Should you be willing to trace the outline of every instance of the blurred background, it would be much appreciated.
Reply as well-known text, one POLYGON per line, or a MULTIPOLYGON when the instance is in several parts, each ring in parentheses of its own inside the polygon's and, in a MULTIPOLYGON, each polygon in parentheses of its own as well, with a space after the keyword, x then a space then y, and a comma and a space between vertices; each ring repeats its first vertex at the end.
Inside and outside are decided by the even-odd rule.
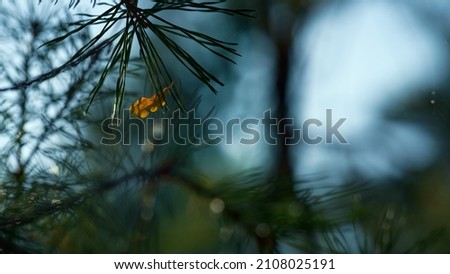
MULTIPOLYGON (((160 118, 169 118, 178 107, 174 99, 168 98, 168 109, 150 115, 152 126, 140 126, 126 111, 119 129, 129 144, 103 145, 100 140, 105 136, 103 121, 112 115, 117 73, 111 73, 87 114, 83 111, 108 59, 108 51, 99 52, 68 70, 52 74, 37 82, 30 81, 61 65, 101 30, 102 25, 94 25, 52 47, 41 47, 46 41, 65 34, 75 26, 67 24, 85 18, 78 13, 99 14, 109 7, 99 4, 81 3, 73 9, 63 2, 35 1, 0 4, 0 252, 6 253, 450 253, 450 169, 448 160, 450 125, 449 71, 450 2, 443 0, 422 1, 402 0, 393 1, 248 0, 223 2, 220 7, 254 10, 254 18, 217 13, 191 12, 176 9, 160 13, 166 21, 233 43, 241 57, 229 56, 236 65, 209 52, 189 39, 174 38, 194 59, 224 83, 215 94, 178 62, 157 38, 153 37, 186 110, 194 109, 197 117, 216 117, 225 123, 234 118, 262 118, 269 109, 275 119, 293 118, 295 125, 280 132, 270 132, 260 125, 253 127, 262 136, 269 133, 277 140, 277 145, 269 145, 262 140, 252 145, 239 144, 239 139, 249 135, 235 130, 232 135, 233 145, 179 145, 172 141, 165 146, 155 146, 146 136, 163 136, 165 127, 160 118), (326 125, 326 109, 332 109, 334 125, 340 118, 347 118, 339 129, 348 143, 342 143, 335 137, 331 143, 285 145, 291 133, 308 119, 318 119, 326 125)), ((133 57, 124 98, 124 111, 140 97, 154 95, 137 47, 132 50, 133 57)), ((310 136, 325 136, 325 127, 311 127, 310 136)), ((138 7, 152 7, 155 2, 140 0, 138 7)), ((182 134, 193 134, 186 129, 182 134)))

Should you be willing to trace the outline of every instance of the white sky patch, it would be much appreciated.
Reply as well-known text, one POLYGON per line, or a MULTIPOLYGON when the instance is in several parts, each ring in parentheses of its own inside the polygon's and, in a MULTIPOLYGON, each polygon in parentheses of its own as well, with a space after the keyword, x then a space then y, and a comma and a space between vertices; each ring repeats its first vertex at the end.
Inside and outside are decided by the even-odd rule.
POLYGON ((411 91, 418 91, 435 86, 441 81, 447 69, 448 51, 446 44, 435 30, 426 27, 413 12, 415 11, 400 1, 354 1, 341 6, 329 5, 319 11, 314 15, 303 33, 299 34, 295 49, 298 57, 306 63, 295 65, 304 69, 294 69, 292 76, 292 95, 299 108, 293 112, 296 117, 302 119, 323 117, 327 108, 333 109, 333 116, 337 119, 341 117, 349 118, 340 131, 351 144, 335 146, 337 145, 301 146, 295 155, 298 165, 299 176, 317 173, 325 173, 335 180, 335 175, 355 168, 360 172, 376 176, 394 175, 395 170, 421 167, 431 160, 436 150, 428 134, 415 126, 389 123, 382 118, 384 108, 393 101, 416 95, 411 91), (350 157, 355 150, 358 156, 350 157), (356 159, 357 165, 350 159, 356 159), (374 144, 374 139, 380 141, 374 144))

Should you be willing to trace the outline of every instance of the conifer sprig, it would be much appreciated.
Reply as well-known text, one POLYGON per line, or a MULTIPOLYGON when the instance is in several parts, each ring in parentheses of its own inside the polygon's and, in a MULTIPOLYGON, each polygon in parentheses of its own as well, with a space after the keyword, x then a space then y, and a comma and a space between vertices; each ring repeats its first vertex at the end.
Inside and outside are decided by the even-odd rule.
MULTIPOLYGON (((75 53, 66 63, 50 72, 20 85, 25 86, 44 81, 51 77, 76 65, 97 53, 106 49, 110 49, 107 62, 100 78, 90 94, 90 100, 86 108, 87 111, 98 93, 102 88, 107 77, 117 68, 119 72, 117 76, 113 117, 117 117, 122 105, 125 90, 129 64, 132 59, 132 44, 136 39, 139 46, 140 56, 145 65, 153 89, 158 95, 163 97, 162 90, 174 81, 166 66, 165 61, 155 44, 157 40, 191 73, 209 88, 212 92, 217 93, 216 85, 224 85, 221 81, 199 62, 181 45, 175 41, 173 37, 179 37, 193 41, 215 55, 226 60, 235 63, 229 55, 240 56, 234 48, 236 44, 220 40, 213 37, 184 27, 171 22, 160 13, 167 11, 222 13, 227 15, 252 16, 252 11, 243 9, 231 9, 222 7, 225 1, 217 1, 197 3, 190 1, 155 1, 154 7, 142 9, 137 5, 137 1, 127 0, 122 0, 114 4, 106 4, 110 7, 99 15, 80 14, 86 18, 69 24, 74 28, 65 34, 46 43, 45 46, 51 47, 93 25, 103 24, 101 31, 75 53), (118 31, 113 31, 119 24, 122 24, 118 31)), ((179 108, 184 108, 175 86, 170 93, 179 108)), ((79 1, 70 1, 69 7, 78 5, 79 1)), ((95 5, 96 1, 91 1, 95 5)))

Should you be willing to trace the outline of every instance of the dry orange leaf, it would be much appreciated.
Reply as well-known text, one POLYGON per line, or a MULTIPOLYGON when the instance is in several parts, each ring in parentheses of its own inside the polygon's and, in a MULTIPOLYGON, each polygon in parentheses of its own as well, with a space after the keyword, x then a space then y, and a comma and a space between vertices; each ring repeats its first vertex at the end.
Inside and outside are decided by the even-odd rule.
MULTIPOLYGON (((162 95, 160 95, 156 94, 149 98, 147 97, 141 97, 130 106, 130 110, 133 115, 142 118, 140 119, 144 119, 148 117, 150 113, 154 113, 155 112, 162 106, 164 107, 166 105, 166 101, 164 99, 162 95)), ((173 85, 173 82, 170 86, 166 87, 163 89, 163 93, 167 93, 173 85)))

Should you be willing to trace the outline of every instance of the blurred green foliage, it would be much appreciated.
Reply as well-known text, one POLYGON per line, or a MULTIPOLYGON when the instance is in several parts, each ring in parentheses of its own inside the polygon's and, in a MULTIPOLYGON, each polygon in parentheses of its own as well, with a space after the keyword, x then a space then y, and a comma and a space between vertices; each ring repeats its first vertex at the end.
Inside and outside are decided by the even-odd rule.
MULTIPOLYGON (((54 11, 29 3, 28 8, 18 17, 13 5, 0 10, 1 41, 8 41, 9 47, 2 47, 0 82, 17 88, 3 91, 0 100, 0 138, 0 252, 8 253, 295 253, 405 253, 450 252, 448 224, 450 211, 448 161, 449 108, 448 85, 444 83, 432 99, 411 97, 401 108, 394 108, 386 114, 392 119, 406 120, 416 116, 403 116, 404 110, 419 115, 440 141, 443 149, 434 164, 423 170, 417 170, 389 182, 369 182, 359 174, 352 174, 342 186, 321 186, 320 195, 316 190, 321 177, 299 180, 275 170, 272 175, 265 172, 270 166, 229 174, 224 166, 222 176, 208 177, 201 171, 219 161, 214 154, 195 161, 197 155, 208 155, 208 147, 171 144, 155 148, 148 145, 106 146, 100 144, 102 120, 110 115, 110 108, 117 94, 113 87, 99 90, 88 117, 83 116, 83 109, 88 103, 90 91, 97 86, 105 63, 112 57, 108 51, 97 51, 81 62, 43 80, 30 83, 30 79, 41 76, 62 64, 58 60, 69 58, 92 39, 87 30, 44 49, 40 46, 54 37, 67 34, 71 20, 70 11, 50 5, 54 11)), ((245 8, 256 9, 259 19, 254 27, 264 29, 272 36, 267 16, 263 12, 271 9, 273 2, 241 1, 245 8)), ((315 5, 309 1, 283 1, 299 14, 307 14, 315 5)), ((138 78, 135 89, 142 90, 147 76, 141 60, 133 60, 138 78)), ((198 106, 197 95, 186 93, 180 96, 184 105, 193 108, 198 106)), ((241 17, 228 19, 233 28, 246 31, 241 17)), ((229 75, 228 63, 219 70, 221 75, 229 75)), ((171 116, 169 111, 157 114, 153 119, 171 116)), ((175 71, 176 63, 166 63, 168 71, 175 71)), ((110 71, 113 76, 104 77, 106 83, 119 72, 110 71)), ((125 134, 136 134, 135 128, 125 134)), ((139 96, 130 88, 129 94, 139 96)), ((271 37, 276 45, 277 37, 271 37)))

